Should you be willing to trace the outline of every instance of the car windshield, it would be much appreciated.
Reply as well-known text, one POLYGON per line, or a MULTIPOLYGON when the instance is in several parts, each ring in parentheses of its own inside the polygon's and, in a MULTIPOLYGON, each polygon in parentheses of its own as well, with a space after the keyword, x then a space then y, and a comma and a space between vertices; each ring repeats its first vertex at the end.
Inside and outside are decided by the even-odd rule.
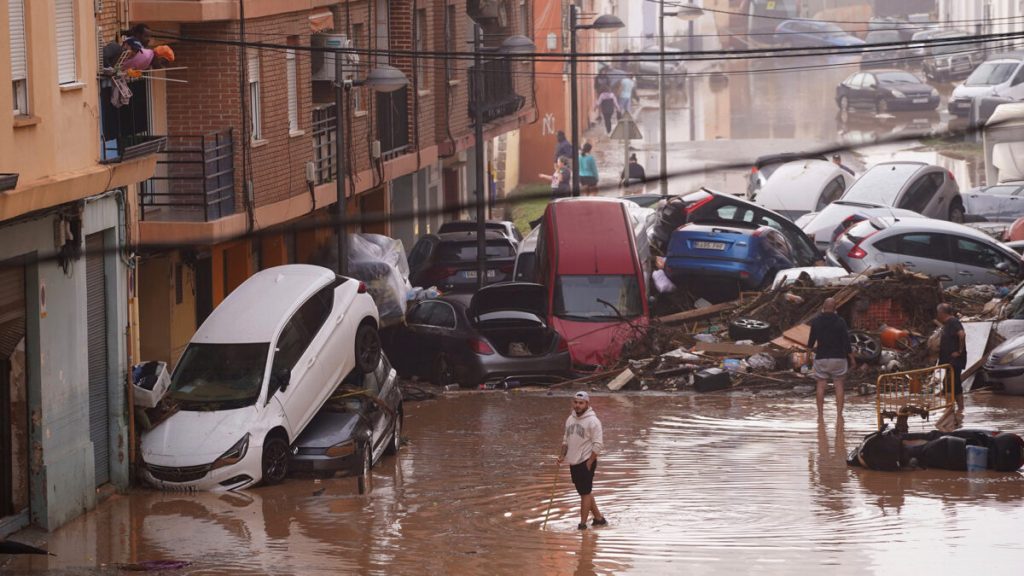
MULTIPOLYGON (((477 245, 476 240, 464 242, 445 242, 440 245, 439 254, 439 260, 448 263, 469 262, 477 260, 477 245)), ((509 258, 515 256, 515 252, 511 244, 506 240, 488 240, 486 247, 486 258, 509 258)))
POLYGON ((933 45, 931 48, 931 52, 936 55, 953 53, 958 51, 969 50, 971 47, 964 44, 957 43, 956 39, 961 38, 965 38, 965 36, 960 34, 954 34, 950 35, 937 35, 930 39, 937 41, 950 42, 949 44, 943 44, 933 45))
POLYGON ((877 166, 869 170, 858 179, 840 199, 846 201, 864 202, 883 205, 893 205, 900 190, 906 181, 922 167, 916 164, 892 164, 877 166))
POLYGON ((1009 79, 1012 74, 1019 64, 1007 62, 1003 63, 985 62, 978 67, 967 79, 964 84, 966 86, 989 86, 1001 84, 1009 79))
POLYGON ((904 72, 886 72, 876 74, 879 82, 884 85, 899 84, 921 84, 920 80, 911 74, 904 72))
POLYGON ((639 283, 636 277, 631 275, 564 275, 558 277, 554 297, 554 315, 560 318, 587 321, 606 321, 619 319, 619 315, 625 318, 634 318, 643 314, 639 283))
POLYGON ((255 404, 261 392, 264 373, 268 358, 270 343, 224 344, 201 344, 193 343, 188 346, 174 372, 168 397, 179 404, 180 409, 190 411, 222 410, 245 407, 255 404))
MULTIPOLYGON (((455 221, 442 224, 437 234, 463 232, 475 232, 479 229, 477 222, 471 221, 455 221)), ((496 222, 488 222, 484 225, 486 230, 499 231, 504 233, 506 230, 503 224, 496 222)))

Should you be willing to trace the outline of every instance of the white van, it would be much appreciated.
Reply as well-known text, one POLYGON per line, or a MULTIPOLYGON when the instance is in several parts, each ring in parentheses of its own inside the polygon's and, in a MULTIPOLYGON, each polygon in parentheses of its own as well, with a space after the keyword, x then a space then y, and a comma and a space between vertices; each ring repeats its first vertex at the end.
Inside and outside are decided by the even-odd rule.
POLYGON ((1013 53, 994 56, 984 62, 971 73, 963 83, 955 88, 948 103, 948 111, 956 116, 965 117, 969 115, 975 100, 985 97, 1000 97, 1015 100, 1024 100, 1024 53, 1013 53))

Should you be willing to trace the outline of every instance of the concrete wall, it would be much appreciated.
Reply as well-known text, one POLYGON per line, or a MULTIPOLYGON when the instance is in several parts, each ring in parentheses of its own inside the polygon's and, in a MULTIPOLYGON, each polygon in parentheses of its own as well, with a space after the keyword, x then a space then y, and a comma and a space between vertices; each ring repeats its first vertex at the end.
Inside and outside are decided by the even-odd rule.
MULTIPOLYGON (((93 507, 97 496, 92 444, 89 432, 89 407, 86 284, 85 255, 72 262, 66 274, 53 260, 45 259, 26 267, 28 392, 31 419, 39 424, 31 433, 31 514, 33 523, 51 530, 93 507)), ((115 250, 104 258, 107 275, 109 372, 108 379, 112 484, 117 488, 127 488, 129 476, 125 395, 126 358, 124 337, 126 326, 126 268, 115 250)), ((46 215, 32 220, 9 223, 0 228, 0 260, 51 254, 54 243, 54 215, 46 215)), ((107 246, 115 246, 119 235, 119 207, 115 196, 86 201, 83 219, 83 235, 106 232, 107 246)))

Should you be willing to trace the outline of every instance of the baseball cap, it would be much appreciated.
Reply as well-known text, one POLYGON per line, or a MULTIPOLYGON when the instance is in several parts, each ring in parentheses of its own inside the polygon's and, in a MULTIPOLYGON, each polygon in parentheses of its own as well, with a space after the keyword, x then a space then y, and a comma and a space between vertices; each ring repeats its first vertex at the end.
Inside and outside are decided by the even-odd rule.
POLYGON ((580 391, 575 393, 574 398, 576 399, 583 400, 589 402, 590 398, 588 393, 584 391, 580 391))

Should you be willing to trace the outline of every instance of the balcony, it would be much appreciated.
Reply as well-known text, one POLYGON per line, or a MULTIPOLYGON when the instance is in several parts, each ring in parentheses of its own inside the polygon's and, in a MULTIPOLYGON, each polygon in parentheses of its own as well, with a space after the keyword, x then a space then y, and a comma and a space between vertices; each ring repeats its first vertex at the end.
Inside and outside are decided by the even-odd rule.
POLYGON ((100 86, 100 100, 101 116, 100 135, 101 139, 100 162, 105 164, 121 162, 160 152, 166 144, 166 136, 151 134, 149 122, 150 112, 148 106, 148 81, 131 82, 129 86, 133 94, 128 103, 120 107, 115 107, 111 102, 111 97, 114 87, 109 79, 102 79, 100 86))
POLYGON ((500 118, 515 114, 525 105, 525 98, 515 93, 515 80, 512 69, 513 63, 507 59, 494 59, 483 62, 480 67, 474 66, 469 67, 469 90, 470 96, 468 109, 471 118, 476 118, 476 107, 478 103, 482 108, 482 114, 484 123, 492 122, 500 118))
POLYGON ((141 220, 207 222, 235 214, 233 158, 233 131, 229 128, 221 131, 205 134, 168 135, 166 148, 158 159, 156 175, 147 182, 141 194, 141 220))
POLYGON ((312 130, 314 153, 314 177, 316 185, 334 181, 336 172, 335 168, 336 150, 336 110, 334 104, 330 105, 314 105, 312 116, 312 130))

